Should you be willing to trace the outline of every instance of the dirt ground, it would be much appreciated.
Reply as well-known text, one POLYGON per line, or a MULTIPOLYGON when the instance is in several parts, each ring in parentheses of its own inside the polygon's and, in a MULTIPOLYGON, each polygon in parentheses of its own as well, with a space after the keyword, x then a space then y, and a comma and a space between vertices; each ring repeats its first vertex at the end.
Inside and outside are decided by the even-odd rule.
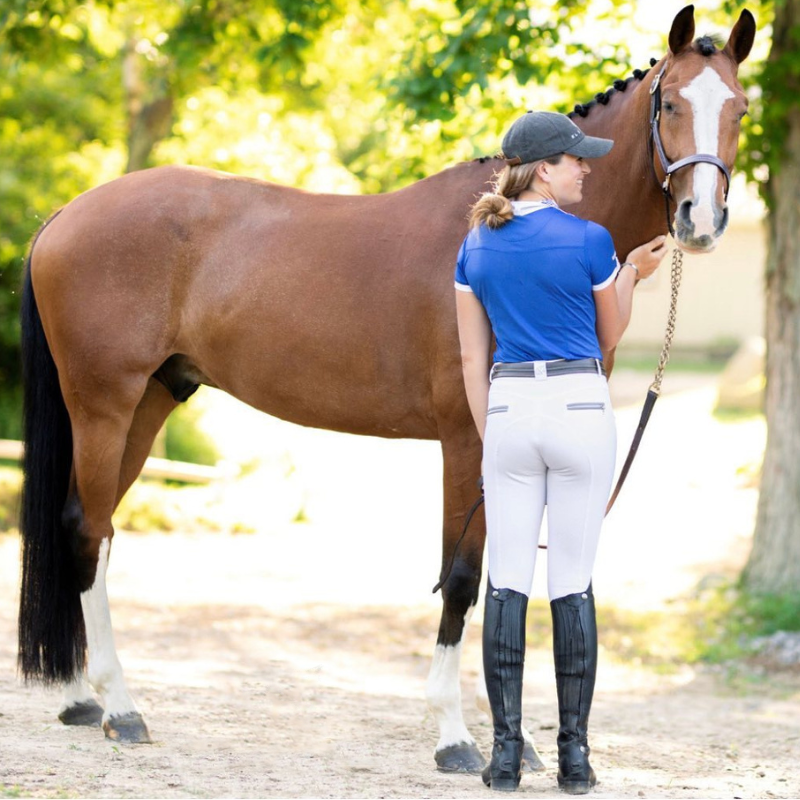
MULTIPOLYGON (((332 434, 264 427, 237 413, 251 447, 286 445, 294 464, 280 503, 271 501, 266 486, 252 501, 270 523, 256 534, 117 534, 112 552, 109 586, 118 647, 130 688, 151 728, 154 745, 122 746, 105 740, 98 729, 67 728, 57 723, 58 693, 19 685, 14 672, 18 542, 14 536, 0 537, 0 797, 192 797, 449 798, 490 797, 478 777, 437 773, 433 759, 437 727, 425 707, 424 688, 438 624, 439 600, 429 593, 438 576, 439 546, 440 461, 435 444, 346 438, 332 434), (301 502, 307 522, 291 523, 291 493, 301 502)), ((716 670, 685 666, 667 675, 602 657, 590 732, 598 781, 595 798, 800 798, 800 680, 786 675, 735 691, 716 670)), ((752 477, 764 446, 763 424, 757 420, 724 425, 710 417, 714 386, 698 385, 660 400, 629 484, 607 523, 595 576, 597 601, 627 609, 664 608, 710 575, 730 574, 746 559, 756 500, 752 477)), ((523 777, 522 796, 555 797, 555 694, 550 653, 531 647, 526 668, 525 714, 548 771, 523 777)), ((489 751, 490 725, 474 704, 481 616, 477 612, 465 645, 463 690, 466 722, 485 754, 489 751)), ((639 412, 619 410, 620 451, 627 445, 639 412)), ((544 598, 545 556, 538 570, 533 597, 544 598)), ((221 487, 220 502, 245 502, 233 489, 221 487)))

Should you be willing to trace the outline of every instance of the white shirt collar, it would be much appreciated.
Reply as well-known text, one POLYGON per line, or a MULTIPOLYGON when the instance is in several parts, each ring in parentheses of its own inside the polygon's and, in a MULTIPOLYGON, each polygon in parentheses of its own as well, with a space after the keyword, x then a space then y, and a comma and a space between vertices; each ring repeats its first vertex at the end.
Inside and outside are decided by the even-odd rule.
POLYGON ((511 202, 514 214, 517 216, 522 216, 548 208, 558 208, 558 206, 554 201, 548 200, 539 201, 525 200, 527 201, 512 200, 511 202))

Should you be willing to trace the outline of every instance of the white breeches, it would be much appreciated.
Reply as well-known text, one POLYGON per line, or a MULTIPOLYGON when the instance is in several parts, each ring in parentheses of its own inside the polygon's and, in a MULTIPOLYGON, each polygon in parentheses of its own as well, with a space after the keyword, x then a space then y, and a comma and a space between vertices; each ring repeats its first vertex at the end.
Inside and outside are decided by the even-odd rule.
POLYGON ((510 588, 529 596, 532 584, 539 537, 545 506, 548 514, 548 591, 550 600, 586 590, 590 583, 605 509, 612 485, 616 452, 616 429, 606 378, 598 374, 569 374, 541 378, 525 377, 498 377, 491 383, 484 444, 483 468, 487 528, 489 577, 495 588, 510 588))

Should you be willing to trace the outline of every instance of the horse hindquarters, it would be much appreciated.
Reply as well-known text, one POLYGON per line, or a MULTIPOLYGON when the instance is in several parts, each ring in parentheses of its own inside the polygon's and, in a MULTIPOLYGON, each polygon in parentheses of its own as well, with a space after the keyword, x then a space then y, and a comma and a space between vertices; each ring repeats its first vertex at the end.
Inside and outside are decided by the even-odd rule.
POLYGON ((47 684, 73 681, 82 673, 85 661, 86 637, 80 598, 79 579, 70 545, 70 538, 62 518, 67 499, 72 461, 72 437, 70 421, 60 388, 57 369, 46 340, 32 286, 29 256, 26 268, 22 302, 21 333, 24 391, 24 434, 25 446, 20 527, 22 542, 22 578, 19 619, 19 667, 25 680, 39 680, 47 684))
MULTIPOLYGON (((26 276, 23 320, 26 433, 25 494, 23 502, 23 579, 20 613, 20 665, 25 677, 66 684, 66 694, 59 718, 67 724, 96 725, 101 712, 89 684, 104 701, 103 727, 109 738, 135 742, 150 742, 148 731, 128 693, 115 648, 104 579, 113 531, 111 516, 120 498, 137 474, 157 431, 175 403, 165 390, 147 376, 118 366, 120 348, 109 347, 101 360, 95 348, 87 350, 59 291, 46 290, 34 298, 30 260, 26 276), (62 353, 69 353, 69 370, 59 375, 56 359, 47 344, 41 316, 62 353)), ((36 262, 37 276, 59 268, 45 257, 36 262)), ((123 330, 119 342, 128 341, 123 330)))

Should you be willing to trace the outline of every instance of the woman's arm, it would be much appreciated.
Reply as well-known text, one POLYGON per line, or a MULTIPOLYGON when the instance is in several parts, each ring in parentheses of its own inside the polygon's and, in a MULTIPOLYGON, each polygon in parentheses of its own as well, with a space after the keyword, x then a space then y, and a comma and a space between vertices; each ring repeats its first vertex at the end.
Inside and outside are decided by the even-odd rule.
POLYGON ((631 251, 620 270, 615 282, 604 289, 594 292, 597 322, 596 329, 601 351, 606 352, 613 350, 619 342, 630 321, 632 306, 633 293, 637 280, 649 277, 656 270, 667 251, 665 236, 658 236, 649 242, 631 251))
POLYGON ((491 325, 484 309, 478 298, 473 293, 456 290, 456 304, 463 376, 469 406, 479 434, 483 441, 488 403, 489 381, 488 376, 492 334, 491 325))

